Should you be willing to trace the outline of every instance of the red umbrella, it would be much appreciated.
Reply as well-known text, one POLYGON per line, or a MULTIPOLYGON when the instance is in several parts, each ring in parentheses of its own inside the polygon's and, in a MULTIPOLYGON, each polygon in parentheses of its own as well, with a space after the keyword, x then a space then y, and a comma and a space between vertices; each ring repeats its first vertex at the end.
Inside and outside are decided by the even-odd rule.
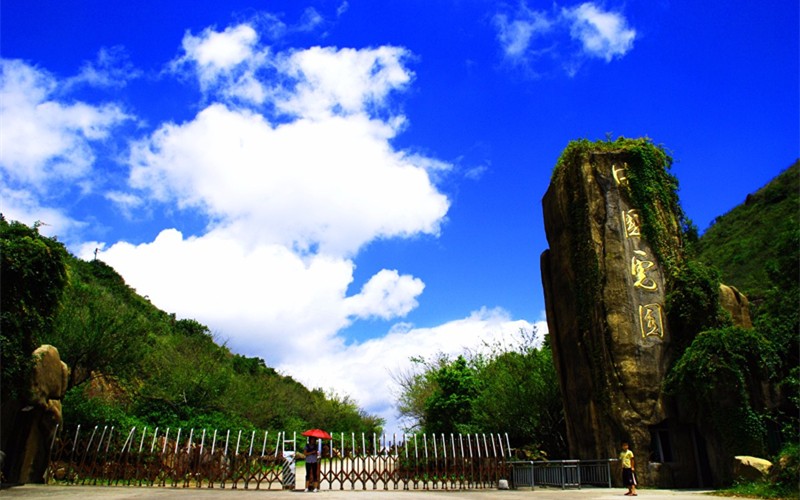
POLYGON ((331 435, 323 430, 319 429, 311 429, 301 433, 302 436, 311 437, 315 437, 321 439, 329 439, 327 440, 333 439, 331 435))

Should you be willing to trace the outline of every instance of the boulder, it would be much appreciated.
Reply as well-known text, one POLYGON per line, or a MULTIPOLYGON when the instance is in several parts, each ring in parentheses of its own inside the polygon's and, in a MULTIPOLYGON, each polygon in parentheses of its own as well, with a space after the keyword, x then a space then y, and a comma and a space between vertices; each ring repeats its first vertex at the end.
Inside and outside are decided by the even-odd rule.
POLYGON ((3 471, 5 480, 15 483, 44 483, 44 474, 49 462, 50 448, 57 429, 62 424, 62 411, 61 400, 67 391, 69 376, 69 367, 61 360, 57 349, 49 345, 43 345, 36 349, 32 355, 34 360, 28 401, 21 401, 4 409, 2 427, 8 438, 4 440, 6 456, 3 471))
POLYGON ((768 478, 770 470, 773 464, 768 460, 756 457, 743 455, 734 457, 733 468, 733 475, 736 480, 757 481, 768 478))
POLYGON ((33 354, 35 364, 33 368, 33 375, 31 385, 31 402, 36 405, 46 406, 48 400, 54 399, 59 400, 63 398, 67 389, 69 377, 69 368, 60 358, 59 352, 55 347, 45 344, 36 349, 33 354))

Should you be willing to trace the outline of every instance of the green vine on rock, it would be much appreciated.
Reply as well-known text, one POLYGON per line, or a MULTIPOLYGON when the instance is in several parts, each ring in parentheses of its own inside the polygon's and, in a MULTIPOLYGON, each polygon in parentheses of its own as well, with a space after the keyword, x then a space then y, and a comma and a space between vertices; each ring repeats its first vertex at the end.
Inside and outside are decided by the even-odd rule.
POLYGON ((679 181, 669 172, 673 162, 671 155, 661 146, 655 145, 650 138, 632 139, 621 137, 615 140, 590 141, 586 139, 581 139, 570 142, 560 157, 553 172, 553 181, 564 176, 566 165, 580 164, 591 159, 594 154, 618 154, 627 164, 627 174, 629 181, 625 190, 633 206, 640 210, 643 236, 649 243, 668 275, 675 265, 679 264, 682 244, 682 239, 675 245, 674 235, 680 235, 691 227, 691 223, 685 215, 680 205, 677 193, 679 181))

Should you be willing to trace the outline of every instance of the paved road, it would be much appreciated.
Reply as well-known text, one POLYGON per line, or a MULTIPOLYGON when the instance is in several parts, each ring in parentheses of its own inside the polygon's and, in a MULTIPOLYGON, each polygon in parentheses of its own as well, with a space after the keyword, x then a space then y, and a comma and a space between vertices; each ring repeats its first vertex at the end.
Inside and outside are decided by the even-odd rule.
MULTIPOLYGON (((252 500, 256 499, 273 500, 298 500, 305 497, 329 500, 355 499, 360 500, 374 499, 379 500, 527 500, 600 500, 625 498, 623 489, 585 488, 578 490, 563 490, 552 488, 538 488, 534 490, 504 490, 437 491, 369 490, 322 491, 318 493, 305 493, 300 491, 260 490, 144 488, 137 487, 71 486, 25 485, 0 491, 1 498, 79 500, 130 500, 149 499, 252 500)), ((667 490, 644 489, 639 491, 639 498, 650 500, 712 500, 720 497, 708 497, 707 491, 667 490)))

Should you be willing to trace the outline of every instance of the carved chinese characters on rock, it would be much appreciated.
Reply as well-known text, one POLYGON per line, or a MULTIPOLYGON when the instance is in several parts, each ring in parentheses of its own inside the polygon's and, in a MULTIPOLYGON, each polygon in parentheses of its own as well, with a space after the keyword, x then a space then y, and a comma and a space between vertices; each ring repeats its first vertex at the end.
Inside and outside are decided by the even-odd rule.
POLYGON ((622 216, 626 239, 634 236, 639 237, 641 234, 640 230, 639 211, 635 209, 629 210, 622 210, 622 216))
MULTIPOLYGON (((663 306, 657 301, 661 298, 658 281, 656 278, 658 271, 657 263, 648 253, 641 240, 641 223, 640 212, 638 208, 623 208, 620 212, 621 226, 626 240, 630 242, 632 249, 629 271, 633 288, 640 293, 634 295, 641 299, 652 294, 653 296, 652 303, 643 303, 638 305, 638 315, 639 331, 643 340, 651 337, 664 338, 663 306)), ((611 165, 611 171, 616 187, 629 188, 629 180, 627 174, 628 165, 625 163, 611 165)))
POLYGON ((639 250, 635 250, 634 255, 631 260, 631 275, 635 278, 634 287, 649 291, 656 291, 658 288, 657 283, 646 273, 656 265, 653 261, 647 260, 647 256, 646 252, 639 250))
POLYGON ((639 305, 639 319, 642 338, 646 338, 650 336, 663 337, 663 331, 662 309, 660 304, 639 305))
POLYGON ((626 173, 627 167, 627 163, 623 163, 622 166, 619 166, 612 164, 612 174, 617 186, 623 185, 627 187, 628 181, 626 173))

